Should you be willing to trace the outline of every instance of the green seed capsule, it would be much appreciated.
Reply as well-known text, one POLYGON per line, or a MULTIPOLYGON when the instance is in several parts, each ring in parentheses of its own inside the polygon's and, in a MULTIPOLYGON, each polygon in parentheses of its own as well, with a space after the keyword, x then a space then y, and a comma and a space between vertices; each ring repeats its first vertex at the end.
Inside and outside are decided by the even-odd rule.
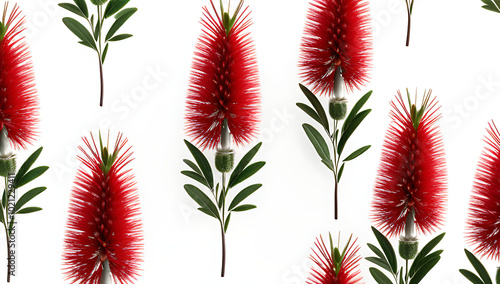
POLYGON ((410 260, 415 258, 418 252, 418 241, 408 241, 400 240, 399 243, 399 253, 402 258, 406 260, 410 260))
POLYGON ((221 151, 217 151, 215 157, 215 164, 218 171, 222 173, 230 173, 234 166, 234 152, 232 151, 225 152, 221 151))
POLYGON ((341 120, 345 119, 347 112, 347 100, 343 99, 331 99, 329 105, 329 112, 331 117, 335 120, 341 120))
POLYGON ((7 177, 10 175, 8 174, 12 174, 16 172, 16 161, 13 155, 12 157, 6 158, 4 159, 0 158, 0 176, 7 177))

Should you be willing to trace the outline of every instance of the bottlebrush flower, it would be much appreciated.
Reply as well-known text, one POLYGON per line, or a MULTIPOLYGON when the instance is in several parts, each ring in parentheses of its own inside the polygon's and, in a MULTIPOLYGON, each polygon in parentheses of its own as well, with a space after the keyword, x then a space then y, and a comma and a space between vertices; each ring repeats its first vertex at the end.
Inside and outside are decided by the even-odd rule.
MULTIPOLYGON (((204 28, 196 46, 187 98, 187 134, 193 137, 196 143, 203 148, 215 149, 220 141, 221 129, 224 119, 227 119, 229 129, 233 136, 235 143, 239 145, 249 142, 256 135, 258 118, 260 111, 260 90, 256 56, 254 46, 247 29, 251 24, 249 17, 250 13, 246 7, 241 13, 235 13, 236 17, 233 25, 225 24, 211 1, 214 13, 209 12, 208 7, 204 7, 204 16, 201 21, 204 28)), ((238 12, 242 7, 243 2, 239 3, 238 12)))
POLYGON ((310 86, 313 92, 322 94, 331 95, 334 89, 336 71, 340 67, 348 92, 368 82, 368 71, 370 67, 372 43, 370 29, 370 21, 368 3, 362 0, 312 0, 301 45, 301 53, 299 61, 300 75, 305 84, 310 86))
POLYGON ((79 170, 75 181, 70 203, 66 234, 64 244, 63 264, 66 277, 74 283, 86 283, 99 284, 104 261, 108 260, 111 273, 116 283, 130 283, 138 276, 139 264, 142 260, 142 224, 140 218, 139 200, 135 186, 134 177, 126 167, 131 160, 132 151, 130 147, 125 149, 127 141, 120 133, 115 143, 112 153, 108 146, 104 147, 100 138, 100 152, 91 134, 91 139, 83 138, 86 148, 80 147, 81 155, 77 157, 83 164, 79 170))
POLYGON ((424 95, 421 110, 411 103, 408 93, 409 106, 404 103, 401 93, 399 91, 395 101, 391 102, 392 110, 390 114, 392 121, 385 138, 381 159, 375 186, 372 213, 373 219, 383 232, 393 236, 400 234, 405 227, 407 216, 413 208, 417 230, 423 233, 428 233, 433 231, 443 223, 447 188, 446 167, 441 133, 435 123, 441 116, 438 112, 436 97, 431 99, 431 90, 424 95))
POLYGON ((490 122, 487 130, 488 134, 485 138, 486 145, 478 164, 472 194, 470 201, 466 233, 466 238, 468 243, 475 246, 475 253, 497 261, 500 260, 500 228, 498 220, 500 215, 500 205, 497 203, 500 198, 500 134, 494 122, 490 122))
POLYGON ((5 127, 12 145, 16 148, 26 148, 27 144, 33 143, 36 135, 36 125, 38 121, 38 99, 36 95, 35 82, 35 78, 29 50, 22 34, 24 30, 25 18, 19 15, 22 13, 16 4, 10 13, 8 13, 8 2, 4 6, 3 16, 0 25, 0 72, 2 75, 0 77, 0 129, 5 127))
MULTIPOLYGON (((322 236, 315 241, 316 251, 313 247, 313 254, 311 254, 310 259, 316 264, 317 268, 313 268, 309 278, 307 279, 306 283, 311 284, 351 284, 362 283, 362 279, 360 275, 359 264, 361 257, 357 255, 360 249, 355 240, 351 245, 350 239, 343 251, 336 247, 333 252, 328 251, 327 247, 324 242, 322 236), (337 256, 334 255, 338 252, 337 256)), ((330 247, 333 247, 331 236, 330 237, 330 247)))

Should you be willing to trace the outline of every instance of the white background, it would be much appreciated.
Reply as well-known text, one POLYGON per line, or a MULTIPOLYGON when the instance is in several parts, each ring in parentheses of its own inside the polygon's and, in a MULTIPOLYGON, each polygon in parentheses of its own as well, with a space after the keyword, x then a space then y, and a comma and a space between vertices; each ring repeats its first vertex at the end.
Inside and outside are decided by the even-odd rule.
MULTIPOLYGON (((371 0, 374 34, 374 57, 371 81, 366 87, 349 95, 352 103, 369 90, 375 90, 367 105, 374 110, 351 139, 349 151, 369 143, 374 146, 365 155, 346 166, 340 190, 340 221, 333 221, 333 177, 320 161, 301 128, 302 123, 312 121, 294 105, 297 101, 307 101, 298 88, 297 63, 299 46, 308 5, 308 0, 249 0, 254 24, 250 29, 256 44, 262 87, 262 109, 261 138, 264 144, 256 158, 267 161, 265 169, 250 180, 265 185, 248 200, 259 207, 255 210, 233 216, 227 237, 228 248, 226 278, 220 279, 220 234, 217 222, 194 209, 195 204, 181 187, 190 180, 179 173, 186 167, 181 160, 190 156, 183 143, 185 98, 194 46, 201 29, 199 19, 208 0, 172 1, 131 1, 139 10, 120 31, 134 34, 133 39, 111 44, 105 66, 106 90, 104 108, 98 107, 98 67, 96 55, 89 49, 77 44, 77 40, 60 20, 71 13, 56 7, 57 0, 18 0, 28 21, 27 39, 32 51, 41 105, 40 137, 35 145, 17 155, 23 160, 38 147, 44 145, 44 150, 38 163, 51 166, 49 172, 35 182, 49 189, 30 204, 44 207, 41 213, 19 217, 19 235, 18 276, 12 279, 16 283, 64 283, 61 268, 62 247, 69 196, 78 164, 75 159, 77 146, 82 144, 81 137, 97 130, 123 131, 135 151, 133 167, 141 200, 145 239, 145 251, 142 275, 136 283, 304 283, 309 272, 311 247, 319 234, 342 232, 343 241, 351 232, 357 237, 364 257, 372 255, 365 244, 376 242, 370 230, 369 212, 373 186, 382 143, 388 123, 389 102, 399 89, 431 88, 440 101, 444 117, 440 122, 443 131, 449 170, 449 199, 445 238, 439 247, 445 250, 438 266, 424 279, 425 283, 466 283, 458 268, 471 268, 465 257, 463 231, 469 195, 486 125, 490 119, 498 119, 500 84, 499 33, 500 15, 482 9, 480 0, 465 1, 415 0, 411 45, 405 48, 406 14, 403 0, 371 0)), ((368 272, 369 263, 363 260, 360 264, 366 283, 374 283, 368 272)), ((487 268, 493 273, 496 264, 489 260, 487 268)), ((240 157, 250 146, 238 150, 240 157)), ((5 259, 1 256, 0 267, 5 267, 5 259)))

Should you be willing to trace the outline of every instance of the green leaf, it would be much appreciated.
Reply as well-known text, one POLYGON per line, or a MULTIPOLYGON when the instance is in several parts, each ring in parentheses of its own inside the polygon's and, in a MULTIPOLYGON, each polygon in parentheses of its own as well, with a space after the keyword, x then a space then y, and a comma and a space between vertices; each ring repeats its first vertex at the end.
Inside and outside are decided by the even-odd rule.
POLYGON ((108 4, 105 10, 104 17, 107 18, 111 17, 113 15, 124 7, 130 0, 111 0, 108 4))
POLYGON ((326 143, 326 142, 319 132, 312 126, 306 123, 305 122, 302 126, 306 134, 313 145, 316 151, 322 160, 328 161, 331 160, 330 152, 326 143))
POLYGON ((43 209, 39 207, 27 207, 23 209, 22 209, 15 213, 18 214, 27 214, 35 212, 40 211, 43 209))
POLYGON ((499 6, 500 8, 500 1, 496 0, 495 3, 493 1, 489 0, 482 0, 482 2, 486 5, 482 6, 485 9, 495 12, 500 13, 499 6))
POLYGON ((225 234, 227 231, 231 216, 231 213, 229 213, 227 219, 225 220, 224 229, 225 234))
POLYGON ((369 92, 359 99, 354 106, 345 120, 342 128, 342 132, 344 132, 351 123, 355 117, 367 101, 370 97, 372 93, 372 91, 369 91, 369 92))
POLYGON ((91 34, 82 24, 75 20, 71 18, 65 17, 67 18, 63 18, 63 22, 80 40, 89 44, 93 49, 97 51, 97 47, 95 43, 94 39, 91 34))
POLYGON ((242 205, 237 207, 232 210, 234 212, 240 212, 247 211, 253 209, 254 209, 258 206, 253 205, 245 204, 247 205, 242 205))
POLYGON ((223 203, 225 200, 225 196, 222 195, 226 192, 224 191, 222 191, 220 197, 219 195, 218 204, 218 208, 221 209, 223 205, 223 203))
POLYGON ((105 41, 107 41, 114 36, 114 35, 123 24, 137 11, 137 8, 127 8, 129 9, 125 9, 117 15, 117 18, 113 24, 110 28, 105 38, 105 41))
POLYGON ((390 266, 388 265, 386 261, 381 259, 377 257, 366 257, 365 259, 371 262, 388 271, 392 273, 390 266))
POLYGON ((208 184, 204 177, 201 175, 195 172, 191 171, 181 171, 182 174, 191 178, 195 180, 204 185, 210 189, 211 189, 208 184))
POLYGON ((403 268, 401 267, 399 274, 399 282, 400 284, 404 284, 403 275, 403 268))
POLYGON ((88 18, 87 17, 80 9, 80 8, 73 4, 69 3, 60 3, 59 6, 71 12, 84 18, 88 18))
POLYGON ((314 109, 313 109, 307 105, 302 103, 297 103, 296 105, 312 118, 316 121, 322 125, 322 123, 321 119, 314 109))
POLYGON ((30 182, 42 175, 49 167, 45 166, 40 166, 42 167, 38 167, 30 171, 25 175, 16 183, 14 183, 14 187, 17 189, 30 182))
POLYGON ((238 184, 249 178, 262 168, 266 163, 262 161, 261 162, 257 162, 252 164, 247 167, 234 179, 232 183, 229 187, 232 188, 238 184))
POLYGON ((16 212, 20 209, 28 202, 41 193, 47 189, 46 187, 37 187, 25 193, 16 203, 14 208, 14 212, 16 212))
POLYGON ((409 283, 410 284, 418 284, 439 261, 441 257, 439 256, 435 256, 424 264, 422 266, 415 274, 413 278, 412 277, 409 283))
POLYGON ((128 34, 122 34, 115 36, 110 39, 109 41, 120 41, 131 37, 134 35, 128 34))
POLYGON ((492 284, 492 281, 487 271, 483 265, 471 252, 466 249, 465 248, 465 252, 467 257, 472 265, 475 269, 478 274, 485 284, 492 284))
POLYGON ((417 255, 410 269, 409 273, 410 277, 413 277, 420 266, 424 265, 420 263, 422 259, 424 259, 440 242, 444 237, 446 233, 443 233, 434 238, 425 245, 417 255))
POLYGON ((484 282, 477 276, 470 271, 465 269, 460 269, 459 272, 464 276, 471 282, 474 284, 484 284, 484 282))
POLYGON ((355 116, 355 117, 344 132, 342 132, 340 140, 337 148, 339 156, 341 154, 348 140, 360 124, 366 117, 371 111, 371 109, 368 109, 361 112, 355 116))
POLYGON ((184 141, 188 148, 191 153, 195 159, 203 174, 210 188, 213 188, 213 173, 210 165, 207 159, 199 149, 195 146, 186 140, 184 140, 184 141))
POLYGON ((189 184, 185 184, 184 187, 186 191, 193 200, 197 203, 203 208, 208 210, 214 216, 218 219, 220 220, 219 212, 218 211, 215 205, 210 198, 201 191, 201 190, 194 186, 189 184))
POLYGON ((372 145, 369 145, 362 147, 355 151, 342 161, 344 161, 344 162, 353 160, 354 159, 358 157, 368 150, 371 146, 372 145))
POLYGON ((194 171, 199 174, 202 175, 202 173, 198 166, 194 163, 191 161, 187 159, 184 159, 183 162, 187 165, 194 171))
POLYGON ((37 160, 43 149, 43 147, 41 147, 35 151, 23 164, 18 171, 15 178, 14 183, 14 184, 18 183, 21 178, 25 175, 34 163, 37 160))
POLYGON ((211 211, 202 207, 198 208, 198 210, 208 215, 217 219, 218 218, 214 215, 213 215, 211 211))
POLYGON ((5 224, 5 219, 3 210, 0 210, 0 222, 5 224))
POLYGON ((378 284, 392 284, 391 280, 383 273, 379 270, 375 268, 371 267, 373 268, 369 268, 370 273, 375 280, 378 284))
POLYGON ((94 30, 94 40, 97 41, 100 35, 102 28, 101 29, 102 22, 99 20, 98 19, 96 26, 94 30))
POLYGON ((87 42, 79 41, 78 43, 82 44, 83 45, 92 49, 94 48, 89 44, 87 42))
POLYGON ((339 170, 338 175, 337 182, 340 182, 340 180, 342 176, 344 169, 345 163, 343 163, 339 170))
POLYGON ((262 186, 262 184, 253 184, 255 185, 251 185, 242 190, 235 196, 230 205, 228 209, 230 211, 238 205, 249 196, 252 194, 262 186))
POLYGON ((333 162, 332 160, 324 161, 326 160, 321 160, 322 163, 325 164, 326 167, 332 171, 334 171, 334 167, 333 162))
POLYGON ((380 245, 391 268, 393 273, 397 273, 397 260, 395 252, 392 246, 386 237, 381 233, 374 227, 372 227, 372 230, 376 237, 380 245))
POLYGON ((74 0, 75 3, 85 16, 87 19, 89 15, 88 11, 88 8, 86 4, 85 0, 74 0))
POLYGON ((369 243, 367 244, 368 246, 377 256, 388 264, 388 263, 385 256, 382 251, 375 246, 369 243))
POLYGON ((250 162, 256 154, 262 145, 262 142, 260 142, 249 151, 248 152, 241 160, 235 168, 230 176, 228 188, 232 188, 234 180, 235 180, 250 162))
POLYGON ((299 84, 299 86, 304 94, 310 102, 316 111, 320 119, 322 125, 329 135, 330 135, 329 127, 329 123, 324 109, 321 104, 317 98, 308 88, 301 84, 299 84))
POLYGON ((102 63, 104 64, 107 54, 109 45, 109 43, 107 43, 103 52, 102 57, 102 63))

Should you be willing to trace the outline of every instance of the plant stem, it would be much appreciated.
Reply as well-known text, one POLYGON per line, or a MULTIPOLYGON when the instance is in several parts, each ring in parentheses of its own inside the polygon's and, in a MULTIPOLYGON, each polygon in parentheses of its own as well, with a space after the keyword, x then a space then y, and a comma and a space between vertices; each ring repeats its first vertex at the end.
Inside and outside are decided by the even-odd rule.
POLYGON ((104 88, 103 68, 103 66, 100 53, 98 53, 99 59, 100 77, 100 104, 101 108, 103 106, 104 88))
POLYGON ((338 121, 334 120, 333 136, 330 137, 332 142, 333 150, 334 172, 334 181, 335 185, 334 190, 334 219, 338 221, 338 185, 339 181, 338 177, 339 169, 340 155, 337 154, 337 139, 336 135, 338 128, 338 121))
POLYGON ((407 10, 408 18, 407 35, 406 42, 406 46, 409 46, 410 39, 411 23, 411 15, 410 6, 408 2, 406 0, 407 10))
POLYGON ((222 245, 222 262, 221 273, 221 277, 224 277, 225 275, 225 271, 226 253, 226 245, 225 238, 224 225, 221 221, 221 227, 222 245))
POLYGON ((336 221, 338 218, 338 184, 337 180, 335 180, 335 184, 334 197, 334 217, 336 221))
POLYGON ((408 269, 408 262, 409 262, 407 258, 406 261, 406 266, 405 279, 405 283, 408 283, 408 276, 409 278, 408 269))

